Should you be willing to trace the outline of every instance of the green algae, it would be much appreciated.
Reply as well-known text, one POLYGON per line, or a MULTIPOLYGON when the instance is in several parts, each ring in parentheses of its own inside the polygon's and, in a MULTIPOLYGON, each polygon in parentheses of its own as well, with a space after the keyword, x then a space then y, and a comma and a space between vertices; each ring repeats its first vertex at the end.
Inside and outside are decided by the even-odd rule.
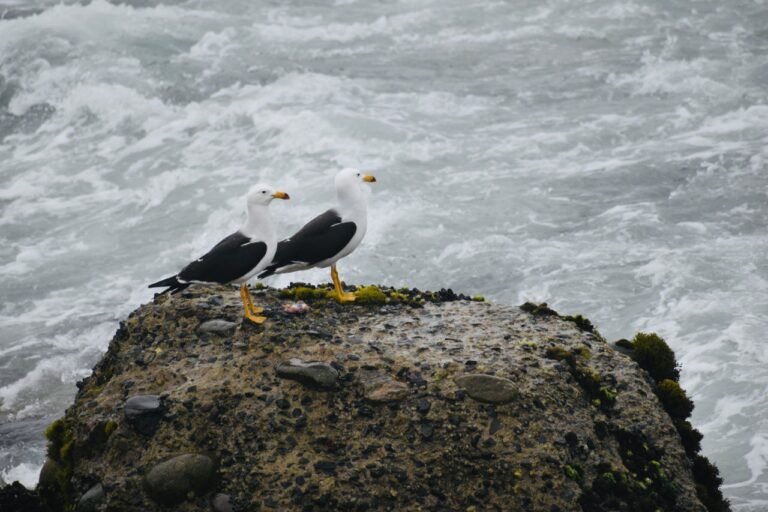
POLYGON ((74 458, 75 435, 65 418, 61 418, 48 425, 44 433, 48 441, 47 454, 50 462, 46 464, 46 471, 42 472, 38 491, 42 501, 50 510, 63 510, 67 512, 74 510, 74 491, 71 481, 74 470, 73 466, 74 458))
MULTIPOLYGON (((368 306, 374 305, 400 304, 413 307, 421 307, 427 303, 438 303, 456 301, 467 301, 478 300, 477 296, 473 298, 463 294, 456 294, 450 289, 444 289, 434 292, 415 289, 390 287, 374 285, 352 287, 356 300, 348 304, 368 306)), ((304 283, 292 283, 287 287, 278 291, 279 295, 282 299, 299 300, 314 303, 319 305, 337 300, 335 290, 329 285, 315 285, 304 283)))
POLYGON ((585 392, 593 406, 606 410, 612 408, 615 403, 618 392, 608 380, 587 365, 586 361, 590 360, 592 355, 590 350, 586 346, 581 346, 569 351, 564 346, 557 345, 548 347, 545 351, 545 357, 566 363, 570 372, 580 386, 585 392))
POLYGON ((117 429, 118 425, 115 421, 109 420, 104 424, 104 433, 107 439, 108 438, 109 438, 116 429, 117 429))
POLYGON ((372 305, 382 305, 388 302, 392 298, 388 298, 386 294, 377 286, 373 285, 358 287, 355 291, 356 298, 355 302, 359 304, 372 305))
POLYGON ((677 382, 670 379, 665 379, 657 384, 655 391, 664 408, 673 419, 684 420, 690 417, 694 408, 694 404, 688 397, 686 393, 677 382))
POLYGON ((631 356, 655 381, 654 391, 673 422, 680 436, 681 442, 692 464, 697 495, 706 508, 708 512, 726 512, 730 510, 730 504, 723 496, 720 487, 722 479, 719 475, 719 470, 707 458, 700 455, 702 435, 688 420, 695 406, 679 384, 680 368, 673 351, 663 338, 654 333, 638 332, 631 342, 627 342, 620 346, 632 349, 631 356))
POLYGON ((665 379, 669 379, 675 381, 679 381, 680 371, 674 353, 664 339, 654 333, 648 333, 638 332, 632 340, 632 347, 633 351, 632 358, 644 369, 648 372, 655 381, 660 381, 665 379))

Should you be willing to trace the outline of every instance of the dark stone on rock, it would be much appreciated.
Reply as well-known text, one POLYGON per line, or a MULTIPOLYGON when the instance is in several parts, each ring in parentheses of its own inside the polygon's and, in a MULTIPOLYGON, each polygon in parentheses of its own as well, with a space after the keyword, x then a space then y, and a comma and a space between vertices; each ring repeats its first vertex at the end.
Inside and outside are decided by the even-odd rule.
POLYGON ((135 430, 145 435, 150 436, 154 434, 163 418, 165 412, 160 395, 138 395, 128 399, 125 403, 124 408, 125 417, 135 430))
POLYGON ((33 490, 28 489, 18 482, 14 482, 0 488, 0 511, 6 512, 43 512, 43 508, 37 493, 33 490))
POLYGON ((481 402, 495 404, 502 404, 507 403, 515 399, 518 395, 517 387, 514 382, 507 379, 490 375, 464 375, 455 379, 456 384, 465 390, 470 397, 481 402))
POLYGON ((216 464, 209 456, 191 453, 177 456, 154 466, 145 477, 144 482, 147 493, 153 500, 162 505, 171 506, 179 504, 186 499, 189 493, 201 496, 207 493, 216 483, 216 464))
POLYGON ((214 496, 212 500, 212 508, 214 512, 234 512, 234 509, 231 503, 230 496, 227 494, 219 493, 214 496))
POLYGON ((90 488, 80 499, 77 505, 76 512, 95 512, 98 510, 98 506, 104 501, 104 490, 102 484, 100 483, 90 488))
POLYGON ((279 409, 286 410, 290 407, 290 402, 287 400, 282 398, 275 401, 275 404, 279 409))
POLYGON ((419 413, 426 414, 428 413, 431 407, 431 404, 429 400, 425 398, 421 398, 417 404, 417 410, 419 413))
POLYGON ((198 328, 198 332, 204 333, 227 334, 233 333, 239 324, 237 323, 220 319, 213 319, 202 323, 198 328))
POLYGON ((335 388, 339 373, 336 369, 327 363, 319 362, 305 362, 300 359, 294 358, 279 365, 276 370, 278 377, 294 380, 306 385, 329 389, 335 388))
POLYGON ((317 471, 329 474, 334 474, 336 470, 336 463, 331 461, 320 461, 315 463, 314 467, 317 471))

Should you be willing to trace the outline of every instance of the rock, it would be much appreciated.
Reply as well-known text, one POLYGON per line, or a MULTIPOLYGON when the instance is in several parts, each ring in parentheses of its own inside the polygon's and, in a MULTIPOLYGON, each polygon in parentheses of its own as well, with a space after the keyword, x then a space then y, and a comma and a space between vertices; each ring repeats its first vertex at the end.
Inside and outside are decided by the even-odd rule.
POLYGON ((700 435, 691 428, 686 442, 665 410, 646 371, 593 333, 577 329, 575 323, 543 309, 534 316, 516 307, 462 300, 445 291, 446 302, 438 302, 439 293, 389 290, 386 307, 340 303, 326 298, 306 299, 312 309, 308 315, 283 315, 284 293, 265 288, 258 303, 271 313, 261 329, 237 329, 223 338, 198 333, 198 317, 226 319, 240 312, 237 291, 200 285, 188 297, 159 295, 125 319, 101 361, 81 384, 76 399, 49 440, 51 461, 41 473, 40 492, 53 511, 59 503, 74 505, 96 477, 105 487, 100 509, 124 512, 215 510, 430 510, 667 510, 701 512, 702 504, 686 446, 699 445, 700 435), (133 433, 134 423, 146 414, 160 423, 151 438, 133 433), (126 403, 126 418, 115 416, 115 406, 133 394, 154 397, 126 403), (149 350, 157 357, 149 364, 138 366, 135 355, 149 350), (95 449, 91 448, 109 424, 112 434, 95 449), (201 301, 211 305, 205 312, 194 307, 201 301), (206 297, 220 294, 223 301, 206 301, 206 297))
POLYGON ((207 320, 198 326, 198 332, 204 333, 227 334, 234 332, 238 325, 237 323, 219 319, 207 320))
POLYGON ((80 499, 78 502, 76 510, 78 512, 96 512, 98 506, 104 501, 104 490, 102 484, 100 483, 90 488, 80 499))
POLYGON ((145 477, 144 482, 147 493, 153 500, 162 505, 171 506, 179 504, 186 499, 188 494, 192 493, 199 496, 206 494, 215 485, 216 475, 216 464, 209 456, 193 453, 189 453, 177 456, 154 466, 145 477))
POLYGON ((145 435, 150 436, 154 434, 165 413, 160 395, 137 395, 130 398, 125 402, 124 411, 127 421, 139 432, 145 435))
POLYGON ((13 483, 0 487, 0 510, 4 512, 44 512, 38 496, 34 490, 28 489, 18 482, 13 483))
POLYGON ((306 385, 329 389, 334 388, 340 373, 330 365, 326 363, 313 361, 309 362, 305 362, 300 359, 294 358, 286 362, 281 363, 276 370, 278 377, 294 380, 306 385))
POLYGON ((456 384, 465 390, 470 397, 481 402, 495 404, 502 404, 510 402, 515 399, 518 395, 517 387, 515 383, 507 379, 489 375, 479 374, 473 374, 471 375, 464 375, 455 379, 456 384))
POLYGON ((227 494, 220 493, 215 495, 212 501, 212 508, 214 512, 234 512, 234 509, 231 503, 230 496, 227 494))

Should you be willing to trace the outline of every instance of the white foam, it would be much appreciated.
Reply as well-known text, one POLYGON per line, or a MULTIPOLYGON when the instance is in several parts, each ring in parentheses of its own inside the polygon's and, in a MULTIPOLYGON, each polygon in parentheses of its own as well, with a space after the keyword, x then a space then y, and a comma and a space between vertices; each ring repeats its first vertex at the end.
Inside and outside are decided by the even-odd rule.
POLYGON ((34 489, 37 484, 41 466, 40 464, 25 463, 27 462, 11 467, 6 470, 0 470, 0 479, 8 483, 17 481, 29 489, 34 489))

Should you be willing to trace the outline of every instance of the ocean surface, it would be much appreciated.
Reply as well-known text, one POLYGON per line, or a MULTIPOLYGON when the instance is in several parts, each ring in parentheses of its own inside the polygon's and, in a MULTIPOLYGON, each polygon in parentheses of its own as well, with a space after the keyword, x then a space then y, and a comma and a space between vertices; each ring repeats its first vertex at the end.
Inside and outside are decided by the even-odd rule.
MULTIPOLYGON (((761 0, 579 0, 466 1, 460 0, 267 2, 250 0, 88 3, 0 0, 0 477, 34 486, 44 455, 43 427, 63 413, 81 380, 104 351, 120 319, 153 295, 146 284, 173 273, 241 224, 245 189, 261 180, 290 192, 292 201, 272 205, 279 232, 286 234, 333 203, 332 175, 346 165, 372 171, 378 179, 371 197, 368 233, 360 249, 339 264, 345 281, 456 290, 508 304, 544 300, 560 312, 588 315, 608 339, 630 337, 639 330, 657 331, 673 346, 683 366, 682 382, 697 403, 692 422, 705 434, 703 452, 717 463, 726 481, 725 491, 737 511, 768 511, 768 2, 761 0)), ((294 280, 329 281, 326 270, 270 279, 276 287, 294 280)))

